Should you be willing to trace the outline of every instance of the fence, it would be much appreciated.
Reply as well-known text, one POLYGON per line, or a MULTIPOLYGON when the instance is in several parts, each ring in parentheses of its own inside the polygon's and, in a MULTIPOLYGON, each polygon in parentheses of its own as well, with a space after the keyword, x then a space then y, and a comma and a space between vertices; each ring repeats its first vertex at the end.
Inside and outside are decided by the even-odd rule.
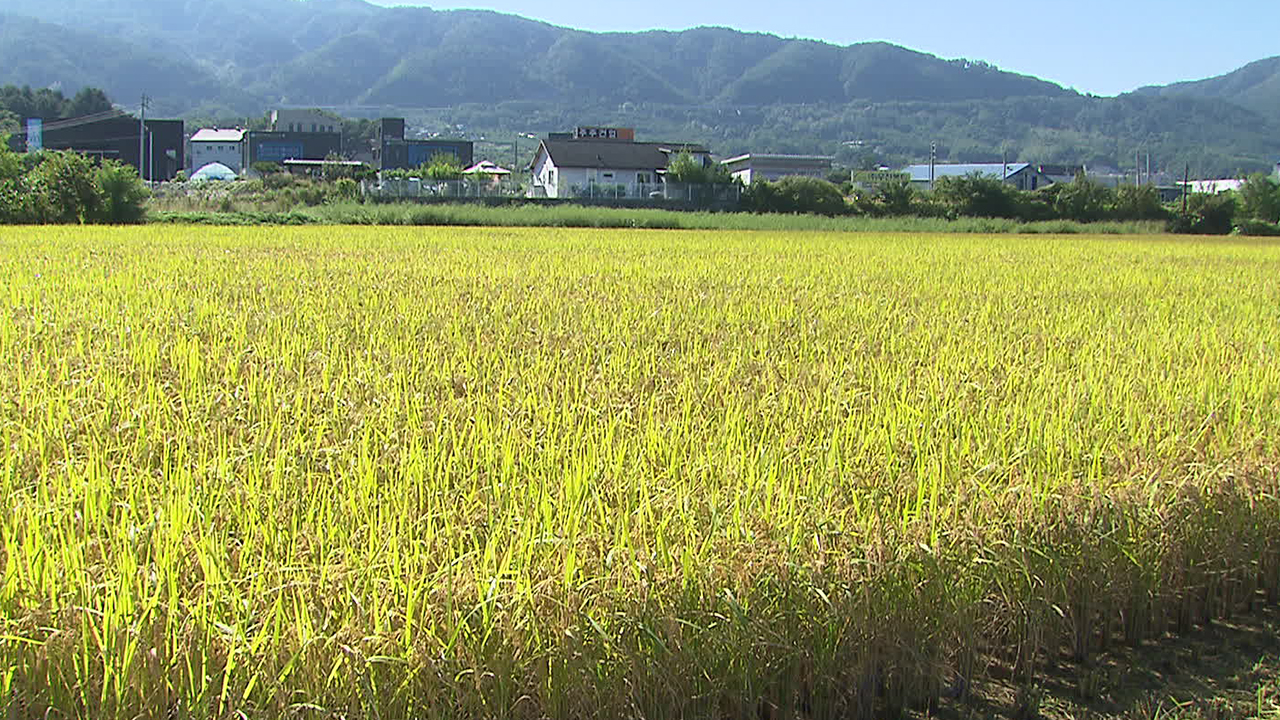
POLYGON ((608 184, 594 183, 570 186, 567 198, 592 201, 648 201, 657 204, 668 202, 709 206, 727 204, 735 204, 739 201, 741 189, 737 184, 720 185, 663 182, 644 184, 608 184))
POLYGON ((514 183, 465 180, 445 181, 411 178, 398 178, 396 179, 370 180, 363 181, 361 185, 362 194, 367 198, 380 200, 391 199, 442 199, 497 198, 515 198, 523 196, 523 187, 514 183))
MULTIPOLYGON (((719 185, 664 182, 634 185, 593 183, 570 186, 567 196, 549 200, 553 202, 580 202, 594 204, 613 204, 721 208, 736 207, 740 199, 741 187, 736 184, 719 185)), ((496 183, 469 181, 436 181, 428 179, 400 179, 365 180, 361 185, 363 197, 374 200, 406 200, 437 201, 479 199, 547 199, 545 188, 536 185, 527 190, 522 186, 511 182, 496 183)))

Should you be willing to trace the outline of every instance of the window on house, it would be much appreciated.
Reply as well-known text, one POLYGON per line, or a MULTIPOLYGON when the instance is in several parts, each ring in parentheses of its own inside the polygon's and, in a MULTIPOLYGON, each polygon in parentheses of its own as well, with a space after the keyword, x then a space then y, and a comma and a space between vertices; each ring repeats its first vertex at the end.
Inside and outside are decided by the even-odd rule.
POLYGON ((650 175, 647 173, 637 173, 636 180, 637 184, 650 184, 650 175))
POLYGON ((604 173, 603 176, 604 179, 612 179, 613 177, 613 173, 604 173))

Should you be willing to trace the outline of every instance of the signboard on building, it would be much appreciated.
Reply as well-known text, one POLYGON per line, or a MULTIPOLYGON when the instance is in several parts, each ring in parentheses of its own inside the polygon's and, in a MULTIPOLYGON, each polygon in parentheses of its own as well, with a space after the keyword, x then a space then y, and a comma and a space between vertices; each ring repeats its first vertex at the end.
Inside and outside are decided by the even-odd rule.
POLYGON ((635 141, 635 132, 633 128, 585 127, 577 127, 574 133, 574 139, 609 140, 635 141))
POLYGON ((43 150, 43 130, 42 119, 36 118, 31 118, 26 121, 26 135, 27 151, 33 153, 43 150))
POLYGON ((896 182, 910 182, 910 173, 894 171, 854 171, 852 174, 852 182, 870 186, 883 185, 896 182))

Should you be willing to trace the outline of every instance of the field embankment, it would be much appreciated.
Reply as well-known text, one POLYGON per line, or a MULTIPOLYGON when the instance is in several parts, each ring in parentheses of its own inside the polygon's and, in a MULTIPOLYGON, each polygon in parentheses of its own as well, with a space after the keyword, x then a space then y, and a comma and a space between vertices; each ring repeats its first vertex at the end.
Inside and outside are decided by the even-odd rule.
POLYGON ((0 482, 0 695, 17 716, 130 717, 859 718, 952 702, 996 676, 1028 689, 1059 659, 1088 664, 1095 653, 1280 600, 1280 245, 1251 240, 494 229, 212 228, 0 228, 0 482))

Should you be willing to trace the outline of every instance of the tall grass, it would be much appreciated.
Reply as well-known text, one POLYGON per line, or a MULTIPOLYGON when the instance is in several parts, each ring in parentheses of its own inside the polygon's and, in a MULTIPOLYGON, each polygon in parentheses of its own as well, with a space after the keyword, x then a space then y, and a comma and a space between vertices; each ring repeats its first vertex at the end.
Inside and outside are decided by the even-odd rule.
POLYGON ((153 208, 152 222, 178 224, 257 225, 334 224, 400 226, 452 226, 723 230, 858 232, 922 232, 1058 234, 1154 234, 1164 231, 1162 222, 1113 222, 1081 223, 1070 221, 1053 221, 1026 223, 1006 219, 976 218, 955 219, 912 217, 886 218, 676 211, 651 208, 619 208, 572 205, 517 204, 494 206, 475 204, 365 204, 345 202, 273 211, 204 212, 153 208))
POLYGON ((1280 592, 1278 247, 1259 242, 1164 239, 464 229, 151 227, 144 229, 0 229, 0 495, 0 695, 17 717, 716 717, 873 717, 965 693, 997 666, 1032 684, 1045 665, 1246 610, 1280 592))

